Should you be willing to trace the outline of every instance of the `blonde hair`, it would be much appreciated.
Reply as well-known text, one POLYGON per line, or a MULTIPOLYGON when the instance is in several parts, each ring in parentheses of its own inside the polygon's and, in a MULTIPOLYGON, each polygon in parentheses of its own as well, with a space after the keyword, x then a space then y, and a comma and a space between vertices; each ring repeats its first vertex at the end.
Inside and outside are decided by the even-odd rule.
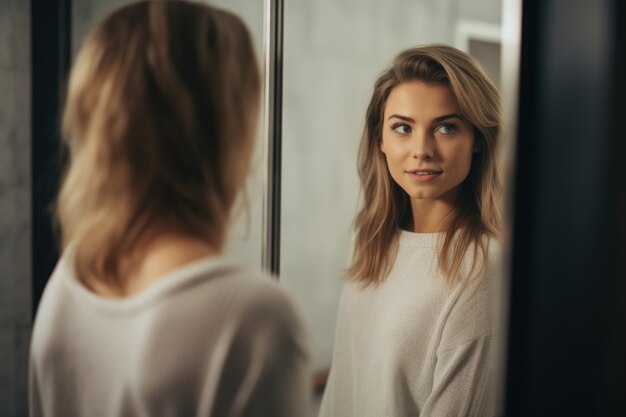
POLYGON ((243 22, 231 13, 204 5, 181 1, 143 1, 119 9, 106 18, 87 39, 78 56, 70 76, 68 96, 63 117, 63 134, 70 158, 57 203, 57 218, 61 229, 63 249, 71 243, 75 248, 75 269, 78 277, 92 276, 116 282, 122 272, 121 260, 145 236, 147 228, 156 220, 166 221, 185 233, 205 240, 219 251, 223 246, 230 210, 247 172, 252 151, 260 88, 259 72, 249 32, 243 22))
POLYGON ((474 253, 470 275, 479 267, 484 272, 488 256, 488 237, 498 237, 501 230, 501 205, 500 198, 502 187, 498 138, 501 121, 500 97, 496 88, 478 63, 466 53, 445 45, 432 45, 407 50, 397 55, 391 67, 379 75, 366 114, 366 121, 359 152, 358 169, 365 199, 356 219, 356 237, 352 263, 348 271, 348 277, 366 286, 382 282, 388 273, 397 252, 399 229, 411 224, 411 211, 409 198, 405 191, 396 184, 390 175, 384 155, 381 150, 383 115, 387 99, 391 91, 400 83, 417 80, 431 84, 448 85, 456 98, 462 115, 473 127, 475 140, 480 149, 473 157, 470 171, 462 186, 457 206, 439 243, 438 266, 450 286, 459 272, 466 253, 474 253))

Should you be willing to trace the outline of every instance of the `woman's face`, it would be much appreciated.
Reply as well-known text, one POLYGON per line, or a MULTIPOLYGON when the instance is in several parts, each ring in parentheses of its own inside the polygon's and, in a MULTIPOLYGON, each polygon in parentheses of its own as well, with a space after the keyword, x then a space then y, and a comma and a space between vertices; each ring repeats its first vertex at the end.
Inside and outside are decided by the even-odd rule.
POLYGON ((455 96, 448 86, 441 84, 429 84, 419 81, 413 81, 400 84, 391 91, 385 106, 381 148, 385 155, 391 176, 400 187, 405 190, 412 200, 440 200, 454 204, 459 193, 461 184, 467 177, 471 167, 472 155, 476 150, 473 127, 463 119, 455 96))

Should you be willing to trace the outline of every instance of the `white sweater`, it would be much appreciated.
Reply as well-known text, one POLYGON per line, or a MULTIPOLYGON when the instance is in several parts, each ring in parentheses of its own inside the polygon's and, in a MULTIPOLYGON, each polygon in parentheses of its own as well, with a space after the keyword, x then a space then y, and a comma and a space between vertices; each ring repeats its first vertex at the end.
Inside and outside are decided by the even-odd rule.
POLYGON ((169 274, 138 295, 125 299, 105 299, 91 292, 76 280, 65 255, 50 279, 38 310, 32 338, 30 361, 30 416, 70 417, 127 416, 273 416, 289 417, 309 415, 310 384, 307 366, 308 352, 300 320, 292 304, 273 280, 263 274, 250 272, 225 259, 209 258, 192 263, 169 274))
MULTIPOLYGON (((492 336, 495 318, 493 292, 495 281, 501 277, 499 246, 494 242, 490 243, 488 271, 485 281, 473 279, 464 289, 458 278, 452 288, 446 287, 443 277, 437 274, 437 240, 440 234, 421 234, 402 231, 399 238, 399 248, 395 262, 387 278, 377 287, 362 289, 354 283, 347 283, 341 296, 332 366, 320 413, 320 417, 403 417, 412 416, 435 417, 490 417, 493 413, 493 401, 490 380, 493 357, 492 336)), ((466 255, 461 271, 469 272, 470 260, 466 255)))

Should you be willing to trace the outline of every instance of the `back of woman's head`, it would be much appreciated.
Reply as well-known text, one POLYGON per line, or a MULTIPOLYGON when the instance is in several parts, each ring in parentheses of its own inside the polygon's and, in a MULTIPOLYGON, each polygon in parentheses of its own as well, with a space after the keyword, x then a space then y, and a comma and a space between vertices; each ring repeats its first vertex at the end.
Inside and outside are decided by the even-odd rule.
POLYGON ((253 145, 260 86, 259 73, 249 32, 241 20, 232 14, 204 5, 180 1, 146 1, 121 8, 106 18, 87 39, 77 58, 70 77, 68 96, 63 118, 64 137, 70 152, 70 161, 56 207, 64 246, 70 243, 76 244, 75 263, 77 276, 91 275, 116 279, 120 271, 120 258, 131 251, 152 224, 161 220, 181 231, 205 240, 219 250, 223 244, 230 210, 247 172, 253 145))

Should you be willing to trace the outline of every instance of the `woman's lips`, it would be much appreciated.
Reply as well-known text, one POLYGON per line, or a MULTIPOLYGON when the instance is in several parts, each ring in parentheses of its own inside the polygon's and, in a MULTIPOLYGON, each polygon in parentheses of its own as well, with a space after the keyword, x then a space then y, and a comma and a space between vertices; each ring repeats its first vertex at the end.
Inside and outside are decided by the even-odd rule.
POLYGON ((420 169, 406 171, 406 173, 411 179, 421 183, 427 183, 433 181, 439 175, 444 171, 439 170, 427 169, 420 170, 420 169))

